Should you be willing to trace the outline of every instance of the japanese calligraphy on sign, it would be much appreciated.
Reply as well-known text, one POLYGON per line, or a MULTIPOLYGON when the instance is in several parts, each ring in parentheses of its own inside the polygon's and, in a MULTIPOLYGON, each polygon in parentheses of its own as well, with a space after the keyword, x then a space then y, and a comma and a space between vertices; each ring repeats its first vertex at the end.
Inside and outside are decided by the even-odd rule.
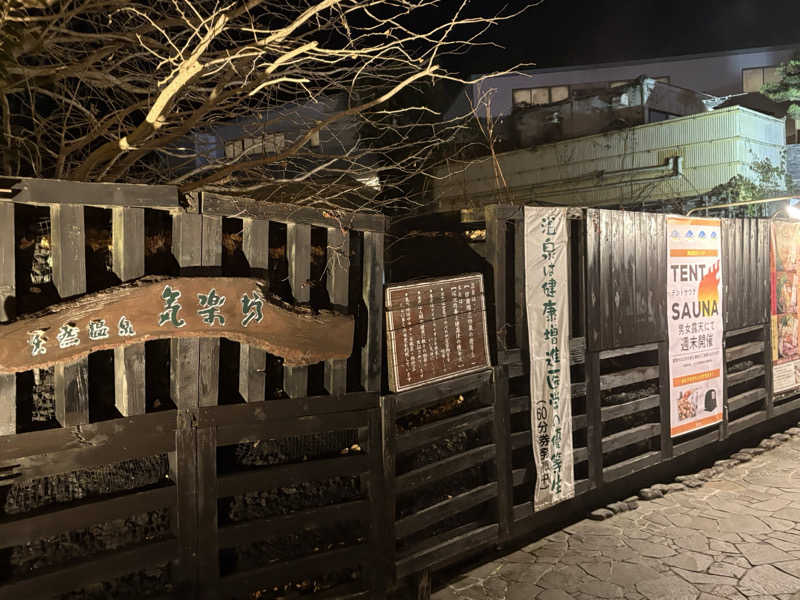
POLYGON ((386 290, 386 310, 389 386, 392 391, 398 392, 488 368, 490 364, 482 274, 470 274, 456 277, 389 286, 386 290))
POLYGON ((570 366, 569 355, 569 315, 567 247, 568 245, 566 208, 525 207, 525 286, 531 368, 530 372, 531 426, 533 451, 537 477, 534 495, 534 506, 537 511, 574 497, 570 366))
POLYGON ((323 360, 348 358, 352 350, 353 330, 352 317, 325 311, 313 314, 308 310, 284 306, 268 301, 262 290, 262 281, 246 278, 185 278, 173 279, 156 278, 142 280, 48 309, 47 313, 0 325, 0 373, 18 372, 77 359, 92 352, 159 338, 188 337, 224 337, 245 343, 283 357, 286 365, 309 365, 323 360))
POLYGON ((667 218, 667 278, 670 396, 670 430, 673 437, 719 423, 723 417, 723 349, 722 288, 720 222, 716 219, 705 219, 671 216, 667 218))

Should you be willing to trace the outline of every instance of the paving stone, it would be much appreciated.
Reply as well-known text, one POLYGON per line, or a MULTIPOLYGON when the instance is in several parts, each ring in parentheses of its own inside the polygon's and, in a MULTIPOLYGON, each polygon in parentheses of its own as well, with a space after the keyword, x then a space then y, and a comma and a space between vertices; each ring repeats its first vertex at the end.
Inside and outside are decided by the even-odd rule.
POLYGON ((715 562, 708 567, 708 573, 712 575, 739 578, 746 572, 745 568, 722 562, 715 562))
POLYGON ((621 587, 613 583, 598 581, 593 581, 589 582, 586 582, 580 585, 579 590, 588 595, 595 598, 619 598, 623 596, 623 591, 621 587))
POLYGON ((752 460, 752 456, 749 454, 741 452, 738 452, 731 455, 731 459, 741 462, 748 462, 752 460))
POLYGON ((737 548, 731 543, 715 539, 711 539, 710 542, 710 549, 715 551, 732 553, 738 552, 737 548))
POLYGON ((705 571, 713 563, 713 559, 707 555, 696 552, 689 551, 680 553, 674 556, 668 557, 664 559, 665 564, 687 570, 700 572, 705 571))
POLYGON ((590 513, 589 518, 596 521, 601 521, 612 517, 615 513, 610 510, 606 508, 600 508, 595 510, 590 513))
MULTIPOLYGON (((530 600, 535 597, 544 590, 540 587, 528 582, 510 582, 507 592, 507 600, 530 600)), ((438 596, 436 600, 440 600, 438 596)))
POLYGON ((783 571, 793 576, 800 578, 800 560, 790 560, 792 561, 777 562, 773 565, 782 571, 783 571))
POLYGON ((652 488, 646 488, 639 491, 639 497, 643 500, 652 500, 663 497, 664 493, 660 490, 652 488))
POLYGON ((800 523, 800 509, 789 506, 784 508, 773 513, 772 516, 776 518, 787 520, 791 521, 795 523, 800 523))
POLYGON ((697 572, 678 568, 672 568, 673 572, 690 583, 695 584, 718 585, 737 585, 737 579, 732 577, 726 577, 697 572))
POLYGON ((737 545, 737 547, 747 560, 754 566, 784 561, 792 560, 792 555, 771 545, 764 543, 742 543, 737 545))
POLYGON ((750 588, 761 594, 777 594, 797 592, 800 588, 800 578, 795 577, 775 568, 774 566, 765 564, 753 567, 744 575, 740 581, 741 586, 750 588))
POLYGON ((562 590, 556 589, 547 589, 536 596, 537 600, 574 600, 572 596, 562 590))
POLYGON ((636 590, 649 600, 695 600, 699 595, 699 591, 692 585, 675 575, 668 575, 655 579, 641 582, 636 585, 636 590))
POLYGON ((643 581, 660 578, 660 574, 657 570, 645 564, 634 564, 622 563, 616 562, 613 566, 609 576, 604 579, 627 589, 632 588, 638 583, 643 581))
POLYGON ((665 545, 642 540, 627 540, 627 544, 635 551, 646 557, 663 558, 677 554, 674 550, 665 545))

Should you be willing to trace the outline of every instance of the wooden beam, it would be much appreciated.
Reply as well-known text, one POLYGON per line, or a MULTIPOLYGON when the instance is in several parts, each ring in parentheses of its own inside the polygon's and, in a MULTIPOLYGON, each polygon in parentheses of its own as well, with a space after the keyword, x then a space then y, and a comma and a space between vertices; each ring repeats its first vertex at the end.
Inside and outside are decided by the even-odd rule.
POLYGON ((363 267, 362 296, 368 311, 367 342, 361 353, 361 383, 364 391, 382 392, 382 341, 384 324, 383 319, 384 249, 384 234, 379 233, 365 232, 363 243, 363 267))
MULTIPOLYGON (((327 291, 332 305, 340 307, 347 307, 349 298, 350 237, 348 232, 336 227, 328 227, 327 232, 327 291)), ((324 371, 324 384, 327 391, 331 394, 337 394, 346 392, 347 384, 347 360, 330 360, 325 362, 324 371)))
POLYGON ((85 424, 89 423, 88 365, 88 356, 71 363, 56 365, 54 371, 54 378, 56 406, 56 418, 63 427, 85 424))
MULTIPOLYGON (((117 207, 112 210, 112 269, 121 281, 129 281, 143 276, 145 272, 144 250, 145 232, 144 209, 138 208, 117 207)), ((133 346, 114 348, 115 406, 123 416, 132 416, 145 413, 145 344, 137 344, 133 346)))
POLYGON ((338 227, 349 230, 385 232, 387 227, 387 219, 384 215, 343 209, 321 209, 290 204, 274 203, 246 198, 235 197, 203 192, 203 214, 210 215, 255 219, 321 227, 338 227))
POLYGON ((0 183, 20 192, 11 199, 12 202, 36 205, 66 205, 91 206, 111 208, 119 206, 181 210, 177 187, 166 185, 150 185, 115 183, 94 183, 49 179, 21 178, 2 178, 0 183))
MULTIPOLYGON (((240 349, 239 378, 239 392, 245 402, 253 402, 266 400, 266 352, 246 344, 241 344, 240 349)), ((243 218, 242 248, 251 270, 251 275, 259 275, 265 278, 268 270, 269 236, 269 221, 243 218)))
MULTIPOLYGON (((300 304, 308 303, 310 299, 310 290, 309 283, 310 275, 311 225, 288 223, 287 228, 287 242, 286 249, 288 262, 290 284, 295 301, 300 304)), ((284 389, 291 399, 308 396, 308 370, 304 367, 288 367, 284 366, 284 389)))
MULTIPOLYGON (((0 202, 0 322, 4 322, 14 318, 15 282, 15 234, 14 205, 7 202, 0 202)), ((0 435, 10 435, 16 433, 16 378, 14 374, 0 375, 0 435)))

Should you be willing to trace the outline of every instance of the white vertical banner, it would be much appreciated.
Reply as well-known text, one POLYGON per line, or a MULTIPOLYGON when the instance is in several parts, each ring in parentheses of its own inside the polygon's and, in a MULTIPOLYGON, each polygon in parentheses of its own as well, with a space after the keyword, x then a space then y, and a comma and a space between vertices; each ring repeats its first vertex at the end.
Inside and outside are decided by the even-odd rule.
POLYGON ((531 427, 534 457, 537 475, 534 497, 534 510, 541 510, 574 496, 569 335, 568 258, 568 236, 566 207, 525 207, 525 287, 530 357, 530 377, 531 427))

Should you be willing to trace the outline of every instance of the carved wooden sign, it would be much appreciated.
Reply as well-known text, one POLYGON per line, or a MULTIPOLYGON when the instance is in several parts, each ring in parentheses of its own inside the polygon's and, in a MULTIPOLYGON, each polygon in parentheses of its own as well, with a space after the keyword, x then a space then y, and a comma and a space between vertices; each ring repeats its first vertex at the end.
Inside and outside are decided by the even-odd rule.
POLYGON ((354 328, 352 317, 325 311, 317 313, 280 304, 269 300, 260 280, 247 278, 148 278, 54 306, 40 313, 0 326, 0 373, 14 373, 75 360, 92 352, 157 339, 183 337, 224 337, 259 348, 283 358, 286 365, 299 366, 312 364, 329 359, 345 359, 351 354, 354 328))
POLYGON ((488 344, 483 279, 479 273, 454 277, 389 286, 386 290, 386 307, 389 386, 392 391, 399 392, 487 368, 491 365, 488 344))

